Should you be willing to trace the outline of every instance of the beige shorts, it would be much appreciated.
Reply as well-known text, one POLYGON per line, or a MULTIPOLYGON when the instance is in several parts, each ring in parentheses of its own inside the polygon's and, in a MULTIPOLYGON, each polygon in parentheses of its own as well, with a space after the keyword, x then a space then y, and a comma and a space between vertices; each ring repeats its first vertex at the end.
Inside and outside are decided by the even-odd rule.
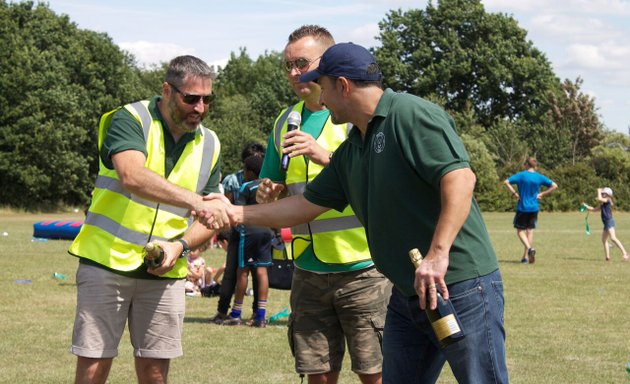
POLYGON ((90 358, 112 358, 118 355, 118 346, 127 322, 135 357, 162 359, 171 359, 182 355, 181 337, 185 310, 185 301, 184 280, 168 279, 153 280, 128 278, 97 267, 80 263, 76 274, 77 290, 77 308, 70 352, 78 356, 90 358))
POLYGON ((382 372, 382 337, 388 301, 391 294, 391 283, 374 268, 343 273, 318 274, 295 268, 291 292, 291 301, 292 313, 289 319, 289 341, 296 363, 296 371, 301 374, 316 374, 340 371, 347 342, 353 372, 360 374, 373 374, 382 372))

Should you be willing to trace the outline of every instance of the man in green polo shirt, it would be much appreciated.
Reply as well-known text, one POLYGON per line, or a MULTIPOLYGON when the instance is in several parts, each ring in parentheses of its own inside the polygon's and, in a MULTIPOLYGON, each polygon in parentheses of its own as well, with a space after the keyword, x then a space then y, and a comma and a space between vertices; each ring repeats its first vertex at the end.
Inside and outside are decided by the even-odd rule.
MULTIPOLYGON (((435 383, 446 360, 459 383, 508 383, 505 352, 504 308, 503 287, 496 257, 473 193, 476 178, 470 167, 467 153, 456 133, 453 121, 441 108, 413 95, 382 90, 380 69, 373 56, 363 47, 350 43, 341 43, 329 48, 321 57, 318 68, 300 76, 302 82, 317 81, 321 88, 320 101, 328 107, 334 123, 351 122, 354 127, 347 140, 335 151, 330 164, 307 186, 304 195, 290 197, 274 203, 252 207, 230 207, 231 221, 274 226, 295 225, 331 209, 340 210, 349 204, 365 228, 373 260, 377 267, 395 286, 388 306, 383 343, 383 383, 435 383), (437 290, 446 299, 450 299, 461 321, 465 337, 444 348, 440 347, 423 309, 427 306, 436 308, 437 290), (410 261, 408 251, 417 247, 426 258, 416 270, 410 261)), ((274 193, 271 185, 261 185, 262 193, 274 193)))

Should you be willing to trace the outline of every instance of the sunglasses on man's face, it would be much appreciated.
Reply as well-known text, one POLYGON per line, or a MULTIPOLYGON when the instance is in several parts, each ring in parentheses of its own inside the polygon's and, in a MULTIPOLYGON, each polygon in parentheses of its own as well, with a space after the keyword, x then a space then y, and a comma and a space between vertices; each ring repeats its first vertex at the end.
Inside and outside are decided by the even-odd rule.
POLYGON ((309 60, 305 58, 299 58, 295 60, 289 61, 284 61, 284 68, 287 72, 291 72, 293 68, 296 68, 298 71, 303 72, 310 66, 310 64, 320 58, 318 56, 318 58, 311 60, 309 60))
POLYGON ((203 100, 203 104, 209 105, 213 101, 215 97, 214 92, 209 95, 201 96, 203 95, 197 95, 185 93, 181 91, 175 86, 172 84, 168 83, 176 92, 182 95, 182 99, 184 103, 191 105, 195 105, 201 100, 203 100))

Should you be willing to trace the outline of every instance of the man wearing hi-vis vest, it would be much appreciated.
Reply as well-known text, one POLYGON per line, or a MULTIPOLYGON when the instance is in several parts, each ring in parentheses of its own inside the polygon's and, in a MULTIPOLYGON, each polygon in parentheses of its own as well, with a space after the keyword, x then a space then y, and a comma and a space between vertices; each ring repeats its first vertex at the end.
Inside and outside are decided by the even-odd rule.
POLYGON ((170 359, 182 355, 181 336, 185 308, 184 279, 187 273, 186 255, 190 248, 199 246, 203 239, 196 235, 199 224, 196 220, 189 229, 191 212, 217 212, 220 218, 214 223, 218 229, 228 219, 218 204, 208 205, 201 196, 219 191, 220 165, 220 144, 215 133, 201 125, 213 98, 212 87, 213 72, 205 62, 193 56, 180 56, 170 62, 162 88, 162 95, 123 106, 103 115, 100 122, 98 140, 100 162, 91 204, 80 232, 69 249, 69 253, 80 258, 77 273, 77 309, 70 352, 77 355, 76 382, 81 383, 106 381, 127 321, 134 352, 138 382, 166 382, 170 359), (151 241, 157 242, 164 249, 164 261, 156 268, 147 269, 144 263, 144 246, 151 241))
MULTIPOLYGON (((380 383, 382 366, 381 338, 391 285, 375 268, 369 253, 364 229, 349 207, 343 212, 329 211, 309 223, 292 228, 292 252, 296 264, 291 291, 291 313, 288 330, 291 349, 294 354, 297 374, 309 376, 308 383, 326 383, 337 382, 342 363, 346 341, 352 362, 351 367, 363 383, 380 383)), ((261 203, 276 199, 281 189, 289 195, 301 194, 306 184, 327 166, 333 152, 347 136, 348 127, 331 123, 329 111, 319 103, 320 87, 315 83, 299 83, 299 76, 317 65, 319 58, 328 47, 334 44, 333 36, 323 27, 308 25, 299 28, 290 35, 284 51, 284 64, 290 85, 301 101, 281 112, 271 133, 260 177, 277 192, 269 199, 258 196, 261 203), (301 115, 301 128, 287 133, 287 116, 294 111, 301 115), (286 153, 291 157, 286 172, 281 169, 281 157, 286 153)))

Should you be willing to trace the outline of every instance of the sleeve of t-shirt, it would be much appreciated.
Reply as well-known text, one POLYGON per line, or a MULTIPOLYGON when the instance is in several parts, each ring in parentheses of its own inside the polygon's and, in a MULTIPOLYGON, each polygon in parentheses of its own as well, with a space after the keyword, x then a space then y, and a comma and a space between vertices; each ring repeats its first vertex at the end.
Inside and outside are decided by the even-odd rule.
POLYGON ((280 156, 278 153, 274 144, 274 131, 272 130, 269 136, 266 152, 261 169, 259 176, 261 178, 268 178, 274 182, 278 183, 285 182, 286 178, 286 173, 281 170, 280 165, 280 156))
POLYGON ((224 189, 225 194, 226 193, 230 193, 234 194, 239 191, 240 185, 237 178, 235 172, 224 177, 222 184, 224 189))
POLYGON ((548 188, 549 186, 550 188, 553 183, 552 180, 547 177, 543 175, 541 175, 542 179, 542 183, 541 184, 548 188))
POLYGON ((508 182, 511 184, 517 184, 520 180, 520 173, 518 173, 513 175, 508 178, 508 182))
POLYGON ((336 150, 336 154, 331 160, 328 166, 323 169, 312 181, 307 184, 303 196, 311 203, 324 207, 334 209, 340 212, 344 210, 349 203, 344 192, 337 170, 336 162, 340 157, 342 151, 341 147, 336 150))
POLYGON ((421 108, 413 105, 410 98, 406 97, 398 108, 393 111, 394 115, 387 118, 394 118, 396 122, 394 128, 404 156, 420 177, 438 189, 442 177, 446 174, 457 169, 470 168, 468 155, 463 143, 457 134, 453 120, 447 113, 437 106, 427 103, 421 108))
POLYGON ((141 152, 147 156, 145 139, 141 124, 131 113, 124 108, 122 108, 113 115, 100 151, 100 156, 103 163, 108 169, 114 169, 111 158, 113 154, 128 150, 136 150, 141 152))

